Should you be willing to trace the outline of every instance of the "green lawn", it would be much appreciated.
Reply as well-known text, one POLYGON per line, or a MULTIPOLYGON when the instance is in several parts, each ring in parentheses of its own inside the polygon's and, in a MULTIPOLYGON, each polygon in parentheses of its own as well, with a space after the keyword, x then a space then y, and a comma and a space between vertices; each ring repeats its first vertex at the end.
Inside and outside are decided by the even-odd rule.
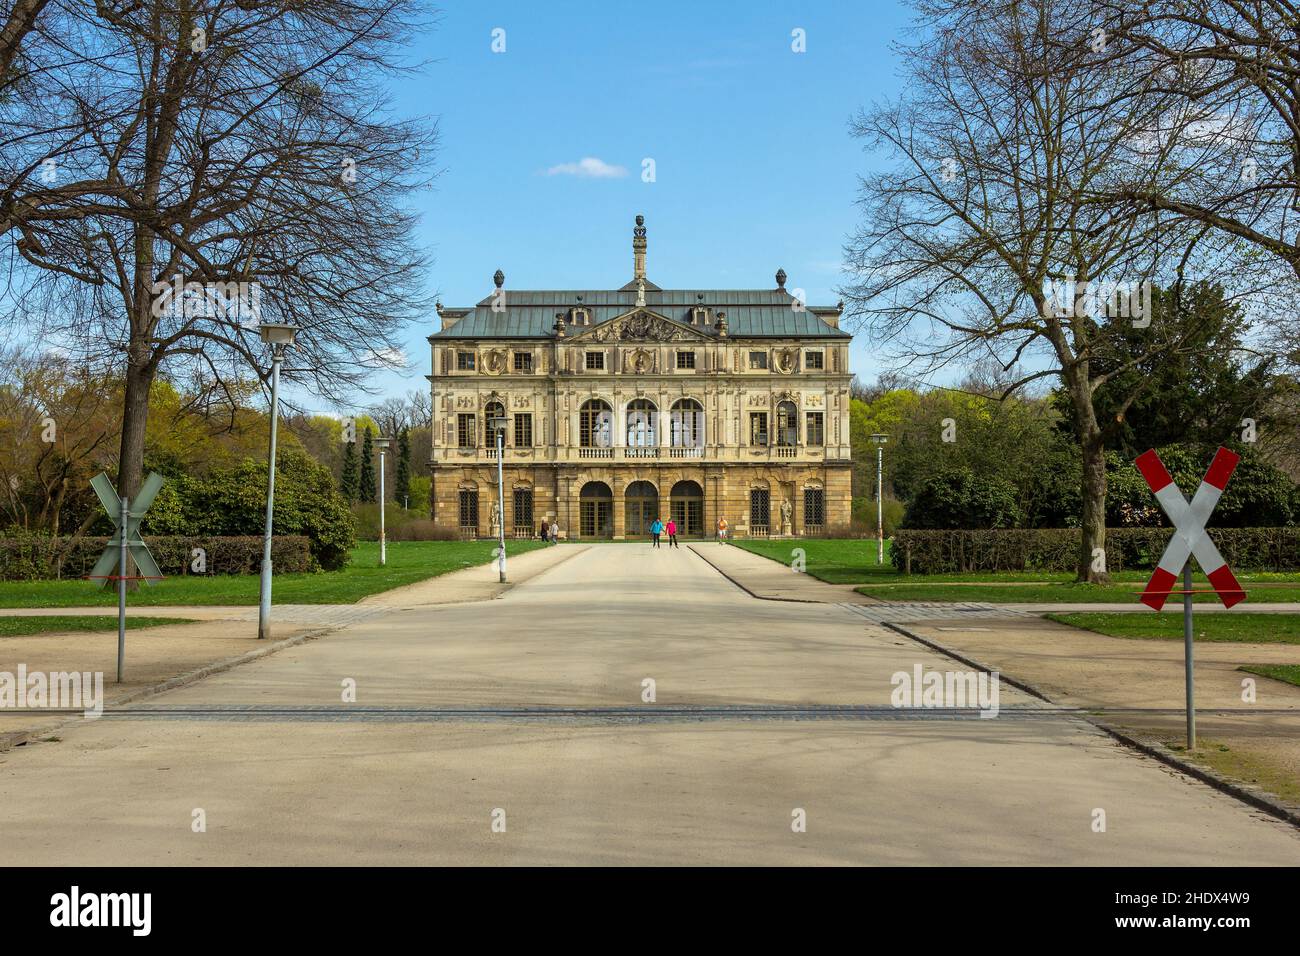
MULTIPOLYGON (((351 562, 342 571, 316 574, 303 573, 275 575, 272 589, 276 603, 319 604, 350 604, 366 596, 493 560, 494 541, 430 541, 426 542, 389 542, 387 549, 387 566, 378 567, 378 542, 362 542, 354 549, 351 562)), ((237 576, 176 576, 128 595, 130 607, 190 605, 257 605, 259 597, 259 579, 257 575, 237 576)), ((85 580, 27 582, 0 582, 0 607, 116 606, 116 592, 85 580)), ((543 547, 541 541, 507 541, 507 556, 543 547)))
MULTIPOLYGON (((1300 616, 1288 614, 1255 614, 1234 611, 1225 613, 1203 614, 1194 619, 1194 640, 1206 642, 1267 643, 1300 644, 1300 616)), ((1091 612, 1054 614, 1046 615, 1051 620, 1111 636, 1125 638, 1183 640, 1183 621, 1181 611, 1167 610, 1161 613, 1095 613, 1091 612)))
POLYGON ((1237 668, 1239 671, 1246 672, 1286 682, 1300 687, 1300 665, 1294 664, 1284 664, 1276 665, 1256 664, 1254 665, 1244 665, 1237 668))
POLYGON ((858 539, 740 539, 732 542, 736 546, 787 565, 794 560, 794 548, 804 549, 805 572, 825 582, 839 584, 853 584, 883 576, 893 579, 899 576, 890 562, 890 542, 886 539, 883 564, 877 564, 878 545, 875 540, 858 539))
MULTIPOLYGON (((1077 584, 1069 580, 1021 584, 1014 583, 1024 575, 997 577, 985 574, 983 583, 968 586, 944 580, 939 576, 916 576, 900 578, 901 584, 866 585, 855 589, 865 595, 889 601, 933 601, 937 602, 976 601, 1004 604, 1027 603, 1137 603, 1146 578, 1141 583, 1124 581, 1108 586, 1077 584)), ((1239 579, 1250 600, 1273 602, 1300 602, 1300 585, 1256 587, 1243 574, 1239 579)), ((1194 603, 1218 603, 1215 594, 1194 595, 1194 603)), ((1208 581, 1194 580, 1194 587, 1209 588, 1208 581)), ((1181 606, 1181 598, 1176 596, 1167 607, 1181 606)), ((1056 576, 1044 574, 1044 579, 1056 576)))
MULTIPOLYGON (((118 624, 116 615, 97 616, 75 615, 53 615, 49 616, 0 618, 0 637, 66 632, 116 632, 118 624)), ((174 617, 133 617, 128 613, 126 624, 128 629, 138 629, 168 625, 194 623, 194 619, 174 617)))
MULTIPOLYGON (((803 548, 806 573, 832 584, 859 584, 857 591, 868 596, 890 601, 1025 603, 1135 603, 1151 573, 1144 571, 1124 571, 1112 573, 1113 584, 1107 587, 1074 583, 1072 572, 987 572, 901 575, 890 563, 890 541, 885 542, 885 564, 877 564, 877 543, 870 539, 744 539, 733 542, 740 547, 788 566, 794 558, 794 548, 803 548)), ((1251 600, 1284 602, 1300 600, 1300 574, 1259 573, 1238 575, 1251 600)), ((1215 594, 1195 595, 1196 602, 1217 602, 1215 594)), ((1193 587, 1209 588, 1207 580, 1196 574, 1193 587)))

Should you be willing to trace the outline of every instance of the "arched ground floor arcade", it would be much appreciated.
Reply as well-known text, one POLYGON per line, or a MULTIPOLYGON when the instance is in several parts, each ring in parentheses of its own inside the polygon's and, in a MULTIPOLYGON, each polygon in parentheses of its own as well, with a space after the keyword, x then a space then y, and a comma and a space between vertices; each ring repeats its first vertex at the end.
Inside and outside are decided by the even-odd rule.
MULTIPOLYGON (((719 517, 726 519, 732 537, 819 536, 849 525, 851 505, 851 466, 847 463, 774 464, 591 466, 529 464, 504 467, 504 520, 507 537, 534 537, 543 521, 558 523, 562 540, 625 540, 646 536, 655 518, 674 519, 683 538, 711 538, 719 517)), ((430 508, 437 530, 462 537, 493 537, 498 529, 497 469, 489 465, 440 465, 434 467, 430 508)))

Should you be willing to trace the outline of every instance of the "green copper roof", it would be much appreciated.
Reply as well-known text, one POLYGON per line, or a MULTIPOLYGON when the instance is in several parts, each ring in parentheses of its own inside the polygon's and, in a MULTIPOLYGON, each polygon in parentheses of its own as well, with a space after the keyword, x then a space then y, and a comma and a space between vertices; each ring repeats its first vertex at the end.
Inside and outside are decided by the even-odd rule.
MULTIPOLYGON (((730 338, 769 337, 813 337, 847 339, 851 336, 821 320, 810 306, 796 309, 796 301, 787 290, 660 290, 647 282, 646 309, 690 325, 691 308, 702 305, 710 310, 710 325, 693 327, 705 334, 716 335, 715 323, 718 313, 725 313, 730 338)), ((590 310, 592 327, 635 309, 636 293, 632 289, 555 291, 505 289, 502 309, 494 312, 495 295, 482 300, 463 318, 433 336, 452 338, 552 338, 556 314, 580 306, 590 310)), ((569 335, 579 334, 588 327, 568 326, 569 335)), ((819 310, 833 313, 838 310, 827 307, 819 310)), ((465 310, 447 309, 452 314, 465 310)))

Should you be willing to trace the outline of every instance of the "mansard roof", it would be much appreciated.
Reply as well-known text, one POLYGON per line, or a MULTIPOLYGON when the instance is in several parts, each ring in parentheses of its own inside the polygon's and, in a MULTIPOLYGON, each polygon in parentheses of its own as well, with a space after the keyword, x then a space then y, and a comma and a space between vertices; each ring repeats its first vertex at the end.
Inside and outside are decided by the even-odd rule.
MULTIPOLYGON (((725 313, 728 338, 818 338, 848 340, 852 337, 819 316, 838 317, 840 308, 807 306, 796 310, 796 299, 786 290, 663 290, 646 280, 644 309, 688 326, 706 338, 718 338, 716 323, 720 313, 725 313), (691 324, 691 309, 702 306, 710 311, 707 325, 691 324)), ((471 308, 442 309, 443 328, 429 337, 464 339, 553 339, 556 313, 563 313, 568 324, 570 311, 577 306, 590 311, 591 326, 567 325, 566 336, 575 339, 604 323, 637 310, 635 283, 618 290, 502 290, 499 311, 492 309, 498 294, 490 295, 471 308)))

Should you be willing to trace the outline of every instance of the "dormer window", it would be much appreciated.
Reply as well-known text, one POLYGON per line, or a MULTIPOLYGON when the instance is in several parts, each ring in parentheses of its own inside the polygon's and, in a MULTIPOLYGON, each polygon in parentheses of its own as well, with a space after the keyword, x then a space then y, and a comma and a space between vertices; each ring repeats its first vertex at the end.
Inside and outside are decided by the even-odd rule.
POLYGON ((590 311, 584 307, 575 307, 570 310, 569 317, 569 323, 573 325, 585 326, 590 325, 590 311))
POLYGON ((703 326, 709 324, 709 311, 707 307, 697 306, 691 309, 690 323, 694 325, 703 326))

